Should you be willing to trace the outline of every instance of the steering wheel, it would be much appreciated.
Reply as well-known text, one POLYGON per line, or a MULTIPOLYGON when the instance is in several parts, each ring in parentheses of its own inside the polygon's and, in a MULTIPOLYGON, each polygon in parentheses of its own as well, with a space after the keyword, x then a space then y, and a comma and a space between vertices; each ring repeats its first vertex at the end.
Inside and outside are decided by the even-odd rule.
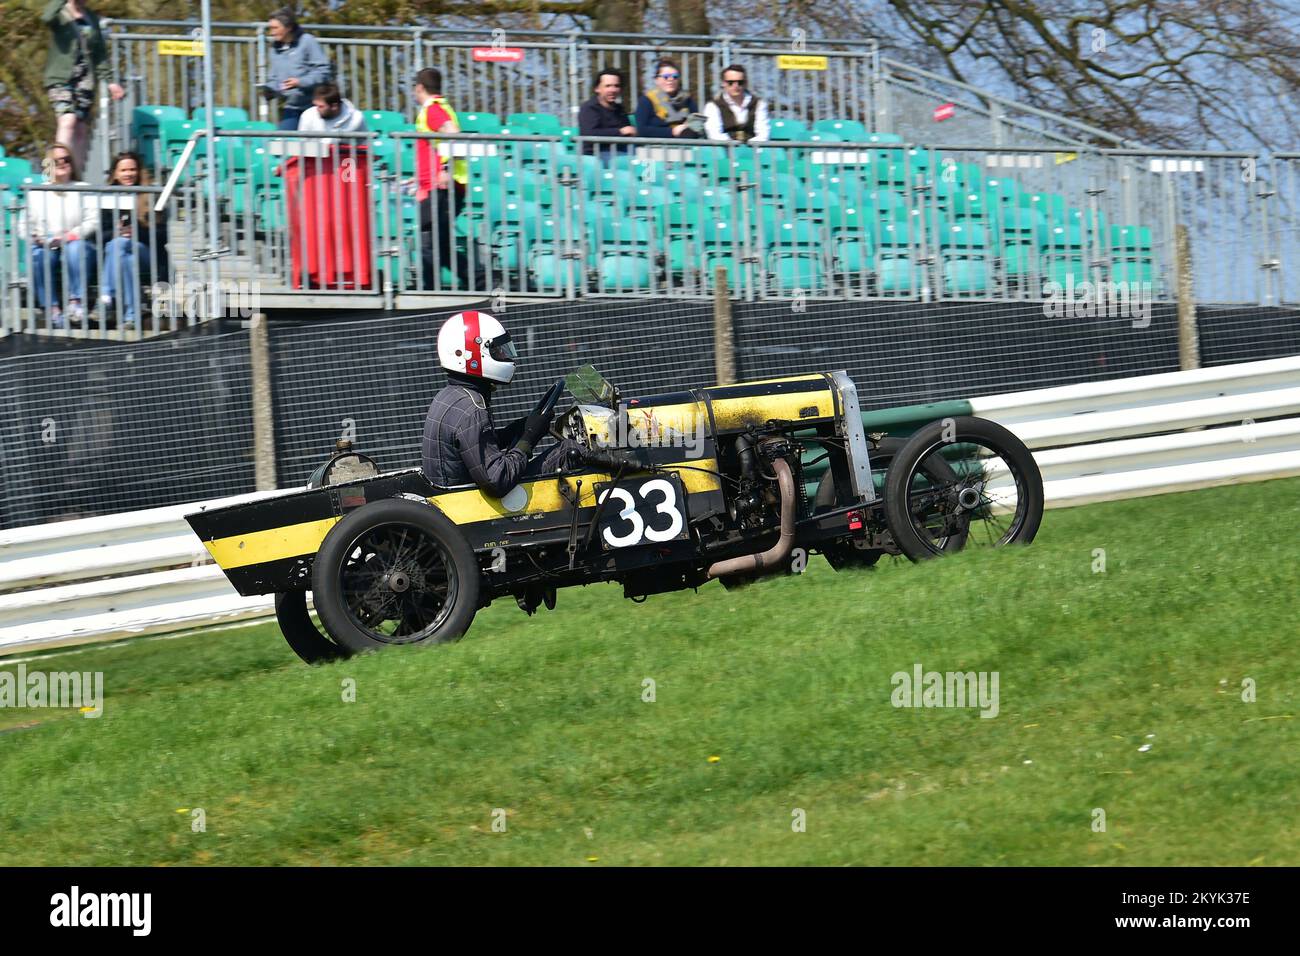
POLYGON ((535 407, 533 414, 550 417, 566 387, 564 379, 560 379, 553 385, 548 390, 535 407))

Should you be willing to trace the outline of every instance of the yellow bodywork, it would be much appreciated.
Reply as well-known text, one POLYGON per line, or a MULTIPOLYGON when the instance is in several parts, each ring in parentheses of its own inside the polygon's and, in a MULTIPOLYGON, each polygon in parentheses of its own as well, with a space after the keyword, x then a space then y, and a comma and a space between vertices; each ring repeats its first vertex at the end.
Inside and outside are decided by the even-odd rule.
MULTIPOLYGON (((329 531, 340 518, 332 517, 203 542, 217 565, 226 570, 315 553, 329 531)), ((522 516, 567 510, 569 506, 560 489, 562 478, 548 478, 520 484, 528 498, 512 511, 499 499, 491 497, 476 489, 449 492, 430 497, 428 501, 444 513, 455 524, 465 524, 513 516, 522 516)), ((713 474, 718 466, 715 458, 665 465, 668 469, 676 471, 688 493, 717 490, 721 481, 713 474)), ((609 474, 589 473, 580 476, 583 482, 579 507, 590 507, 596 505, 594 485, 612 480, 609 474)))

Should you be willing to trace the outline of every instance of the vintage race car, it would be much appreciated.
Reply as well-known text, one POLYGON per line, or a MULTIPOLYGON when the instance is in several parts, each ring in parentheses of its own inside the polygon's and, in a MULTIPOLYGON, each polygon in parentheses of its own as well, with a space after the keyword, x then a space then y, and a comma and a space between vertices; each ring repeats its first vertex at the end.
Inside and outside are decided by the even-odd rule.
POLYGON ((278 622, 290 646, 309 663, 394 644, 435 644, 461 638, 479 609, 510 595, 526 613, 554 607, 559 587, 617 581, 632 600, 720 581, 729 588, 772 573, 797 573, 816 552, 837 569, 871 565, 888 553, 916 560, 976 546, 1031 542, 1042 519, 1043 496, 1040 472, 1026 447, 1001 425, 974 417, 952 417, 925 424, 906 439, 866 433, 855 386, 843 370, 627 399, 588 365, 554 385, 538 407, 553 410, 566 390, 576 401, 556 416, 552 434, 576 443, 567 469, 517 485, 500 500, 470 486, 435 487, 418 468, 382 473, 373 460, 343 444, 313 475, 306 489, 190 514, 186 519, 240 595, 275 594, 278 622), (311 592, 320 628, 308 613, 306 593, 311 592))

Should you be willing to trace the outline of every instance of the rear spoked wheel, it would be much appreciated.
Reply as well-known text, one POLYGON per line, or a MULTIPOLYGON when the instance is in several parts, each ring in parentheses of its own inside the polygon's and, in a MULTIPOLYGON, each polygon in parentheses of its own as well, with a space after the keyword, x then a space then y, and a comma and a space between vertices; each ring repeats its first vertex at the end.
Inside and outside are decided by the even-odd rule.
POLYGON ((995 547, 1032 541, 1042 520, 1043 492, 1041 474, 1028 448, 1006 428, 987 420, 963 416, 933 422, 918 430, 896 454, 887 474, 884 501, 887 524, 901 551, 913 561, 940 555, 956 549, 943 546, 951 540, 960 540, 963 547, 995 547), (939 474, 930 464, 937 456, 947 463, 950 475, 939 474))
POLYGON ((306 604, 306 591, 289 591, 275 594, 275 606, 277 621, 283 636, 293 651, 306 663, 313 664, 346 658, 350 654, 320 631, 311 617, 306 604))
POLYGON ((313 590, 318 612, 328 633, 348 649, 360 651, 401 644, 435 644, 456 640, 466 632, 479 605, 479 568, 472 550, 455 525, 433 507, 414 501, 393 499, 365 505, 338 523, 327 536, 313 565, 313 590))

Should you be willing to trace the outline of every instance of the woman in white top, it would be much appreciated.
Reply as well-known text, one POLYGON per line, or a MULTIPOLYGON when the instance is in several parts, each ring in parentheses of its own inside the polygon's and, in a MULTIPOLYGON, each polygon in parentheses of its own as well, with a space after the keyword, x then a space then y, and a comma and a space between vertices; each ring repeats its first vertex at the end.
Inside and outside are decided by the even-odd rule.
MULTIPOLYGON (((63 328, 66 324, 61 304, 60 289, 67 295, 67 317, 75 321, 83 320, 87 272, 90 256, 90 243, 98 229, 98 206, 93 193, 39 189, 30 189, 28 193, 28 201, 19 222, 19 233, 29 235, 31 243, 31 278, 34 304, 47 312, 52 327, 63 328)), ((58 185, 87 185, 79 180, 72 152, 62 144, 56 144, 47 151, 43 166, 46 183, 58 185)))

